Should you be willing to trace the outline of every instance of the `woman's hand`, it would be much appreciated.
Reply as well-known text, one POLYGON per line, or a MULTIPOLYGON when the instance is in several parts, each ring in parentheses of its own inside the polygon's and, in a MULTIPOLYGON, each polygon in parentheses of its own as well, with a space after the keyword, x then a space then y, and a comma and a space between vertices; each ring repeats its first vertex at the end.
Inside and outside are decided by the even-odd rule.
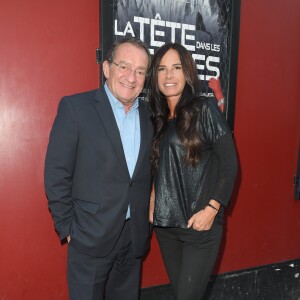
POLYGON ((152 225, 153 223, 154 207, 155 205, 155 197, 154 186, 152 186, 151 194, 150 196, 149 211, 149 221, 152 225))
POLYGON ((209 202, 217 209, 215 209, 209 206, 207 206, 202 210, 195 214, 190 218, 188 222, 187 227, 188 228, 192 227, 194 230, 201 231, 205 231, 210 229, 214 221, 215 216, 217 215, 220 204, 217 202, 213 200, 213 201, 209 202))
POLYGON ((149 221, 152 225, 153 223, 154 207, 154 196, 153 199, 150 197, 149 213, 149 221))

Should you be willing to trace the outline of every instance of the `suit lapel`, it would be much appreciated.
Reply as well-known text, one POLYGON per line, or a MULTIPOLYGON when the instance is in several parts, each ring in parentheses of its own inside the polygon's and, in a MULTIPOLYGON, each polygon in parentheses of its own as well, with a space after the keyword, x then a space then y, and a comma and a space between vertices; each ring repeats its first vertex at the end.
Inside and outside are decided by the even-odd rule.
POLYGON ((113 112, 108 98, 103 87, 97 91, 96 95, 95 100, 96 105, 95 106, 98 113, 102 121, 107 132, 109 138, 114 147, 116 154, 122 165, 127 171, 129 176, 128 168, 126 162, 121 139, 119 131, 113 112))
POLYGON ((147 142, 149 139, 149 127, 148 129, 149 124, 148 115, 146 111, 146 107, 144 103, 143 104, 141 99, 139 102, 139 115, 140 123, 141 139, 140 148, 138 157, 134 171, 133 176, 132 176, 133 178, 136 174, 143 160, 146 150, 147 146, 147 142))

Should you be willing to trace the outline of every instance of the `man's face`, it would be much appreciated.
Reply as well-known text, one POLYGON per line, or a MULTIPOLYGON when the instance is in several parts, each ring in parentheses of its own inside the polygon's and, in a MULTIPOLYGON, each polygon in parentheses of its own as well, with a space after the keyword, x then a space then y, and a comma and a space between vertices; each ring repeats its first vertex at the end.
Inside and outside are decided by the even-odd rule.
POLYGON ((106 82, 111 92, 125 107, 125 109, 129 109, 142 90, 144 85, 145 79, 144 73, 146 73, 148 65, 148 55, 143 49, 139 48, 132 44, 128 43, 124 43, 119 46, 116 51, 113 60, 113 62, 109 64, 107 60, 103 64, 103 71, 105 76, 107 80, 106 82))

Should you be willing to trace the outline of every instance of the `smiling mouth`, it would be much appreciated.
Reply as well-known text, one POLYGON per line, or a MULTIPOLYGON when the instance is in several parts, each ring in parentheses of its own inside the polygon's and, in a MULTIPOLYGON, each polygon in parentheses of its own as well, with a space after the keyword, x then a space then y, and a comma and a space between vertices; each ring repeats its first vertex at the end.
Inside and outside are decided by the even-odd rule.
POLYGON ((135 86, 127 85, 129 84, 123 83, 121 82, 120 84, 124 87, 126 88, 133 89, 135 88, 135 86))
POLYGON ((172 87, 176 85, 175 83, 166 83, 165 86, 168 87, 172 87))

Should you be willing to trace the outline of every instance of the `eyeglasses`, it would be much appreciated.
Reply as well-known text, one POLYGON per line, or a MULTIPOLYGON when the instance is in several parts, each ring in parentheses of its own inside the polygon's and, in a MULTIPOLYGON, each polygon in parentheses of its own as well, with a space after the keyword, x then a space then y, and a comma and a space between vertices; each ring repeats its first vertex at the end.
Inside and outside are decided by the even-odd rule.
POLYGON ((146 70, 140 69, 132 70, 132 68, 130 66, 123 63, 118 64, 112 61, 112 62, 117 68, 120 73, 126 76, 130 74, 132 73, 130 72, 134 72, 135 76, 140 79, 144 79, 145 78, 147 74, 146 75, 146 70))

